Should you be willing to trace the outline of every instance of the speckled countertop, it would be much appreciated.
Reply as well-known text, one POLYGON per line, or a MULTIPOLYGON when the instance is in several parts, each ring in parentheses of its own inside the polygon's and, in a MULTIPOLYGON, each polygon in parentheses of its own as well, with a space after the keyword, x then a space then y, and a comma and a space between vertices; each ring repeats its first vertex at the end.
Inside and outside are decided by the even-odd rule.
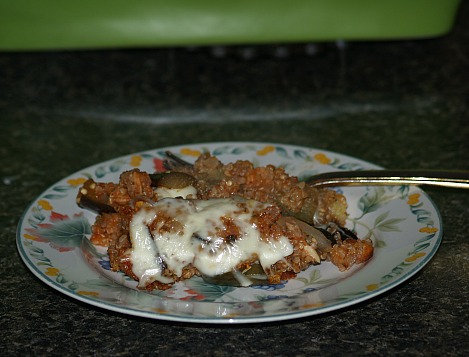
POLYGON ((196 325, 158 321, 118 314, 78 302, 48 287, 33 276, 21 261, 16 249, 16 227, 23 212, 30 202, 56 181, 84 167, 125 154, 169 145, 219 141, 263 141, 302 145, 348 154, 389 168, 412 168, 469 169, 469 6, 463 4, 454 30, 445 37, 421 41, 372 42, 285 48, 293 52, 286 58, 267 53, 270 48, 258 49, 254 58, 249 59, 251 49, 231 49, 224 55, 223 48, 148 49, 70 52, 0 53, 0 221, 2 226, 0 244, 1 287, 0 322, 0 351, 1 355, 71 355, 250 356, 285 355, 302 356, 351 354, 358 355, 460 356, 469 354, 469 240, 467 234, 469 223, 469 191, 446 189, 425 189, 440 209, 444 227, 443 243, 433 260, 413 278, 388 292, 366 302, 324 315, 276 323, 230 326, 196 325))

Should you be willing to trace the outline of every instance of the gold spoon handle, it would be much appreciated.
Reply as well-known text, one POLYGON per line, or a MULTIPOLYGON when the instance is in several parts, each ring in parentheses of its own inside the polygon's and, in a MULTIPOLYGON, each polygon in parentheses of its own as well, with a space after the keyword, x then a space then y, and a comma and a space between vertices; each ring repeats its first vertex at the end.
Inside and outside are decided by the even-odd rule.
POLYGON ((469 188, 469 171, 417 170, 365 170, 361 171, 347 171, 329 172, 316 175, 307 180, 308 184, 312 186, 347 186, 388 185, 428 185, 458 188, 469 188))

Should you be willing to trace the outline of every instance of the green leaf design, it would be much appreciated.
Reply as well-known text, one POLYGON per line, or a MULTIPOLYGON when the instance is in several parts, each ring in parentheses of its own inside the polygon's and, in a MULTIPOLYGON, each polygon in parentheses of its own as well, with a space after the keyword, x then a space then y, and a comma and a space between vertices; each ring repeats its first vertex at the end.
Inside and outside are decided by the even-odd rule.
POLYGON ((72 283, 68 285, 68 288, 73 291, 77 290, 79 288, 79 284, 75 283, 77 282, 72 282, 72 283))
POLYGON ((157 152, 156 150, 156 155, 160 158, 162 158, 166 157, 166 152, 163 150, 158 150, 157 152))
POLYGON ((61 199, 66 197, 67 195, 63 194, 65 195, 53 194, 48 194, 44 195, 44 198, 47 199, 61 199))
POLYGON ((317 280, 321 279, 321 273, 319 269, 314 269, 310 274, 309 280, 310 282, 319 281, 317 280))
POLYGON ((50 260, 46 257, 41 254, 36 254, 32 253, 31 256, 32 257, 40 261, 46 262, 50 262, 50 260))
POLYGON ((66 278, 63 274, 58 274, 56 278, 56 281, 61 284, 64 284, 69 281, 66 278))
POLYGON ((375 227, 381 231, 386 232, 396 232, 400 231, 399 227, 398 226, 399 223, 405 220, 406 219, 398 218, 393 218, 395 219, 390 219, 382 222, 378 225, 375 227))
POLYGON ((302 277, 296 277, 295 280, 300 281, 305 285, 307 286, 315 284, 319 285, 327 285, 332 284, 337 282, 337 278, 329 279, 322 279, 322 277, 320 269, 313 269, 310 274, 308 278, 302 277))
POLYGON ((214 156, 221 155, 225 154, 230 152, 230 146, 221 146, 223 147, 219 147, 213 150, 213 154, 214 156))
POLYGON ((425 210, 412 210, 412 213, 416 215, 417 215, 417 221, 422 223, 424 222, 428 223, 429 222, 434 222, 430 219, 431 213, 425 210))
MULTIPOLYGON (((45 218, 39 219, 36 218, 34 221, 31 217, 30 219, 29 217, 28 222, 32 227, 37 228, 38 224, 39 224, 44 221, 45 218)), ((33 218, 35 218, 34 216, 33 218)))
POLYGON ((374 226, 378 226, 381 223, 388 217, 389 213, 389 211, 387 211, 381 214, 375 219, 374 226))
POLYGON ((37 263, 38 266, 47 266, 51 267, 52 266, 50 261, 51 260, 47 259, 47 262, 43 261, 37 263))
POLYGON ((338 158, 333 158, 331 162, 330 161, 329 166, 336 167, 339 165, 340 161, 338 158))
POLYGON ((344 163, 337 166, 336 167, 341 170, 359 170, 364 168, 359 164, 353 163, 352 163, 344 163))
MULTIPOLYGON (((142 153, 141 156, 142 158, 147 159, 152 159, 154 158, 153 155, 145 153, 142 153)), ((164 151, 163 154, 164 156, 164 151)))
POLYGON ((32 252, 39 254, 43 254, 44 252, 44 250, 40 248, 33 245, 31 245, 30 247, 29 245, 29 250, 32 252))
POLYGON ((416 244, 419 245, 425 242, 427 242, 431 240, 435 237, 435 233, 431 233, 433 234, 429 234, 417 240, 416 244))
POLYGON ((288 158, 289 157, 288 152, 282 147, 275 147, 276 153, 280 156, 286 158, 288 158))
POLYGON ((419 216, 429 216, 430 214, 430 212, 426 210, 420 209, 411 209, 412 213, 419 216))
POLYGON ((33 210, 33 212, 32 217, 36 220, 40 222, 44 221, 46 218, 46 217, 41 211, 37 210, 33 210))
POLYGON ((86 240, 86 235, 91 233, 91 227, 88 221, 83 217, 73 219, 69 219, 58 222, 49 227, 41 228, 36 229, 39 236, 58 247, 65 248, 74 248, 79 246, 84 237, 86 240))
POLYGON ((368 191, 365 195, 361 197, 358 203, 358 208, 363 212, 362 216, 369 213, 376 211, 381 206, 392 198, 391 196, 387 196, 384 187, 378 187, 378 188, 368 191))
POLYGON ((401 185, 403 186, 399 186, 398 190, 397 188, 397 193, 398 193, 401 199, 403 199, 408 196, 409 190, 410 190, 410 186, 406 185, 401 185))
POLYGON ((60 185, 59 186, 55 186, 53 189, 54 191, 61 192, 65 192, 75 187, 60 185))
POLYGON ((109 168, 110 172, 116 172, 120 171, 123 164, 125 164, 125 162, 121 160, 118 160, 110 165, 109 168))
POLYGON ((388 215, 389 215, 389 211, 387 211, 379 215, 375 220, 374 225, 375 229, 385 232, 400 231, 399 227, 397 225, 401 222, 405 220, 406 219, 401 218, 397 218, 387 219, 388 215))
POLYGON ((308 285, 318 281, 321 277, 321 272, 317 269, 313 269, 310 274, 308 278, 302 277, 296 277, 295 280, 300 281, 305 285, 308 285))
POLYGON ((82 249, 87 251, 93 256, 96 258, 101 259, 107 256, 107 254, 98 252, 95 245, 93 245, 89 239, 85 238, 83 239, 82 240, 82 249))
POLYGON ((95 175, 97 178, 101 178, 105 176, 106 175, 106 171, 103 166, 98 167, 95 171, 95 175))
POLYGON ((233 154, 237 155, 241 154, 247 150, 242 149, 244 148, 238 147, 240 148, 235 148, 230 152, 233 154))
POLYGON ((306 160, 310 160, 310 157, 307 152, 303 150, 297 150, 299 149, 295 150, 294 149, 293 156, 296 158, 298 158, 306 160))
POLYGON ((419 252, 422 251, 426 250, 430 245, 430 243, 424 243, 426 244, 421 244, 415 247, 414 251, 412 253, 414 254, 419 252))
POLYGON ((202 280, 203 279, 197 278, 193 278, 186 281, 186 285, 190 287, 191 289, 204 296, 204 301, 214 301, 226 294, 235 290, 237 288, 230 286, 225 286, 207 283, 202 280))
POLYGON ((375 248, 382 248, 386 247, 386 242, 382 240, 377 239, 375 243, 375 248))

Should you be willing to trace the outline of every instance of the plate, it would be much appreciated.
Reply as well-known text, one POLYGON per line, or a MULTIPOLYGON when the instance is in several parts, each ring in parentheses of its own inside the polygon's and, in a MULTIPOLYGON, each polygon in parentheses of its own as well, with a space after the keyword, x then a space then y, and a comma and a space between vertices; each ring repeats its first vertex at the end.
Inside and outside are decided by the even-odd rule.
POLYGON ((251 160, 255 165, 271 164, 284 167, 287 172, 302 179, 319 172, 347 170, 380 169, 376 165, 345 155, 318 149, 271 143, 220 142, 169 147, 132 154, 94 165, 66 177, 49 188, 36 199, 24 213, 17 230, 17 245, 19 253, 28 268, 41 280, 54 289, 85 303, 121 313, 153 319, 199 323, 227 324, 234 323, 255 323, 285 320, 320 314, 341 309, 375 297, 404 282, 424 267, 436 253, 442 238, 442 225, 438 210, 429 197, 420 188, 405 186, 379 186, 337 188, 347 197, 349 215, 347 226, 357 232, 360 237, 371 237, 375 247, 374 256, 366 263, 344 273, 339 272, 335 266, 327 262, 309 268, 290 281, 282 284, 241 288, 208 284, 197 277, 176 284, 169 290, 149 293, 137 290, 135 282, 121 273, 110 271, 106 250, 92 245, 88 240, 95 215, 78 207, 75 202, 78 187, 89 177, 97 181, 117 181, 121 172, 135 168, 150 172, 161 169, 165 151, 169 150, 192 163, 201 152, 209 152, 225 163, 241 159, 251 160))

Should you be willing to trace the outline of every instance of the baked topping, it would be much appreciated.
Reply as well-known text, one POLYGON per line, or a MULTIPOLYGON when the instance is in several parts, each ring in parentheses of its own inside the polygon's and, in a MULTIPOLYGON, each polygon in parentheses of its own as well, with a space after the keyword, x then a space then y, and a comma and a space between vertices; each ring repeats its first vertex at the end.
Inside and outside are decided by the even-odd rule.
POLYGON ((242 262, 258 260, 264 270, 269 270, 271 265, 293 253, 293 246, 285 236, 263 237, 256 224, 256 217, 270 205, 251 200, 236 198, 201 200, 191 200, 168 198, 156 202, 151 206, 145 207, 136 213, 130 223, 130 237, 132 246, 130 255, 134 273, 139 279, 141 288, 156 280, 165 283, 172 283, 173 279, 167 276, 181 277, 184 267, 191 264, 203 275, 214 276, 237 270, 242 262))
POLYGON ((91 243, 107 246, 112 271, 121 271, 139 282, 137 286, 149 290, 170 288, 174 283, 197 275, 212 283, 245 286, 260 282, 274 284, 293 278, 301 271, 324 260, 330 261, 343 272, 355 264, 366 262, 373 255, 373 246, 369 239, 360 240, 351 232, 343 228, 346 216, 346 201, 344 196, 330 189, 315 189, 287 174, 283 169, 272 166, 256 167, 247 160, 224 165, 211 155, 201 155, 194 165, 177 163, 169 172, 151 174, 135 169, 123 172, 118 183, 99 183, 89 179, 79 190, 77 202, 81 207, 94 210, 98 215, 92 227, 91 243))

